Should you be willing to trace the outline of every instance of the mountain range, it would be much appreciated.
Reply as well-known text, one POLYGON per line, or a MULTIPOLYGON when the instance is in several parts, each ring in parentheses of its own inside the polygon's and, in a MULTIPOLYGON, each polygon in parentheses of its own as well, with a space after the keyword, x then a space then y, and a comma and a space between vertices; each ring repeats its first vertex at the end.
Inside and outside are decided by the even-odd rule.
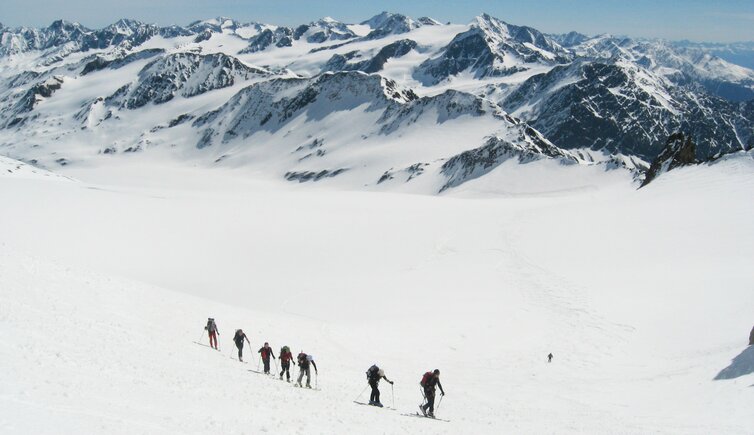
POLYGON ((189 160, 201 164, 244 168, 298 183, 339 179, 354 186, 386 187, 417 183, 437 193, 482 176, 512 158, 522 164, 541 160, 630 171, 638 183, 677 133, 695 142, 695 162, 709 161, 730 153, 750 153, 754 145, 754 70, 735 64, 722 46, 576 33, 553 35, 483 14, 462 25, 384 12, 360 23, 344 23, 328 17, 295 28, 221 18, 165 27, 124 19, 99 30, 60 20, 45 28, 0 28, 0 154, 46 169, 136 153, 189 160))

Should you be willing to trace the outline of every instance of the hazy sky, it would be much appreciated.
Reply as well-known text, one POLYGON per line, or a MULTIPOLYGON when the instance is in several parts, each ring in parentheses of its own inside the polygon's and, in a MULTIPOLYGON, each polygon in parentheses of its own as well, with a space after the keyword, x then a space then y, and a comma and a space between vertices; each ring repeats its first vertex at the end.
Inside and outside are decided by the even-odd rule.
POLYGON ((754 40, 754 0, 461 0, 396 0, 374 1, 348 0, 134 0, 0 0, 0 21, 7 26, 46 26, 53 20, 61 18, 79 22, 89 27, 101 27, 124 17, 160 24, 186 24, 193 20, 221 16, 227 16, 243 21, 258 21, 284 25, 301 24, 323 16, 330 16, 346 22, 359 22, 383 10, 395 11, 416 17, 427 15, 444 22, 465 23, 475 16, 486 12, 512 24, 525 24, 547 32, 564 32, 575 30, 588 34, 609 33, 634 36, 721 42, 747 40, 754 40))

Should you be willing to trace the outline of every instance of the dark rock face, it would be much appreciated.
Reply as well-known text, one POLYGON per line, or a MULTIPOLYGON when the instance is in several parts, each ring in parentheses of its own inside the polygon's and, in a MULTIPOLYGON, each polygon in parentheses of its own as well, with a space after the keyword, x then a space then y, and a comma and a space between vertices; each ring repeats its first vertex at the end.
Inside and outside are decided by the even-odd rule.
POLYGON ((440 190, 441 192, 488 173, 495 168, 511 158, 517 159, 519 163, 525 163, 548 157, 560 159, 564 163, 577 163, 576 158, 550 143, 530 127, 523 126, 515 142, 507 138, 489 137, 484 145, 478 148, 466 151, 447 160, 441 167, 441 173, 448 177, 447 181, 440 190))
POLYGON ((456 36, 445 49, 445 53, 439 59, 430 59, 424 62, 419 68, 427 84, 433 84, 438 83, 444 79, 469 69, 476 72, 476 76, 481 78, 492 73, 491 68, 496 58, 492 50, 487 44, 483 35, 478 32, 467 33, 456 36))
POLYGON ((337 41, 348 40, 357 37, 345 24, 328 18, 321 20, 300 26, 295 29, 293 33, 293 39, 296 40, 303 38, 310 43, 323 43, 327 41, 337 41))
POLYGON ((169 101, 179 94, 188 98, 213 90, 231 86, 239 79, 247 79, 255 75, 267 75, 265 71, 246 66, 237 59, 220 53, 208 55, 203 55, 192 53, 177 53, 156 60, 147 65, 139 74, 139 79, 134 85, 121 88, 107 99, 107 105, 121 105, 128 109, 136 109, 144 106, 149 103, 161 104, 169 101))
POLYGON ((164 53, 164 49, 147 49, 135 52, 116 59, 110 60, 98 55, 92 60, 87 62, 84 66, 81 72, 82 76, 93 72, 102 70, 106 68, 117 69, 138 60, 147 59, 164 53))
POLYGON ((284 176, 286 180, 291 181, 297 181, 300 183, 311 181, 319 181, 325 178, 330 178, 335 177, 348 170, 345 168, 340 168, 333 170, 323 170, 316 172, 309 171, 297 172, 287 172, 284 176))
POLYGON ((249 40, 249 44, 245 49, 241 50, 240 54, 253 53, 260 52, 272 46, 281 47, 288 47, 292 46, 293 36, 293 29, 286 27, 279 27, 273 31, 269 29, 264 30, 249 40))
POLYGON ((403 39, 390 44, 382 48, 373 58, 349 64, 348 61, 354 58, 359 53, 355 51, 347 53, 343 55, 336 54, 329 60, 322 71, 362 71, 368 73, 375 73, 381 71, 389 59, 402 57, 417 47, 417 43, 413 40, 403 39))
POLYGON ((750 331, 749 341, 749 345, 754 345, 754 328, 753 326, 751 333, 750 331))
POLYGON ((685 137, 683 133, 675 133, 668 138, 666 145, 664 149, 651 165, 641 186, 644 187, 661 174, 669 171, 678 167, 690 165, 697 163, 696 152, 696 146, 690 138, 685 137))
POLYGON ((44 82, 36 84, 29 89, 15 105, 16 112, 29 112, 35 107, 41 98, 48 98, 52 96, 54 92, 60 89, 63 83, 63 79, 59 77, 54 77, 44 82))
POLYGON ((719 153, 742 148, 754 135, 754 118, 744 105, 709 95, 697 87, 669 85, 661 81, 653 88, 642 82, 649 74, 638 66, 585 60, 565 66, 557 66, 547 73, 533 76, 501 102, 502 107, 524 119, 544 134, 551 141, 566 149, 583 148, 637 156, 651 162, 661 151, 660 144, 675 131, 683 131, 698 140, 700 158, 707 158, 719 153))

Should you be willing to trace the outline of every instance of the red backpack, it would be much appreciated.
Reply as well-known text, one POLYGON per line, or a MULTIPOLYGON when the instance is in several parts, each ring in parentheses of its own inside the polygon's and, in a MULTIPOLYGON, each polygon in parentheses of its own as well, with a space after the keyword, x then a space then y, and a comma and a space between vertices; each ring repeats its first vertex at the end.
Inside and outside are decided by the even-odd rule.
POLYGON ((422 378, 420 384, 423 387, 427 387, 430 380, 433 376, 433 372, 429 371, 425 373, 422 378))

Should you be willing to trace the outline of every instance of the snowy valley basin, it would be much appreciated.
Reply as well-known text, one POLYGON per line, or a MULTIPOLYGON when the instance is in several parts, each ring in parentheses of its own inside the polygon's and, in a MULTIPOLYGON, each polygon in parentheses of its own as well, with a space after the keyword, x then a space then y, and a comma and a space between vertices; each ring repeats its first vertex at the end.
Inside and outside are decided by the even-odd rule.
POLYGON ((463 26, 386 12, 356 25, 327 18, 293 28, 221 18, 166 28, 125 19, 102 30, 62 21, 45 28, 0 29, 0 325, 4 338, 0 347, 0 433, 165 433, 606 433, 751 434, 754 355, 747 339, 754 323, 754 241, 753 72, 701 46, 609 36, 551 35, 484 15, 463 26), (312 355, 318 365, 311 391, 260 373, 258 349, 265 343, 312 355), (445 395, 435 405, 436 420, 415 417, 423 400, 420 379, 432 369, 440 369, 445 395), (365 372, 376 363, 395 384, 381 383, 383 409, 355 404, 369 400, 365 372), (218 324, 219 351, 210 348, 204 327, 209 316, 218 324), (241 328, 250 340, 240 364, 232 335, 241 328))

